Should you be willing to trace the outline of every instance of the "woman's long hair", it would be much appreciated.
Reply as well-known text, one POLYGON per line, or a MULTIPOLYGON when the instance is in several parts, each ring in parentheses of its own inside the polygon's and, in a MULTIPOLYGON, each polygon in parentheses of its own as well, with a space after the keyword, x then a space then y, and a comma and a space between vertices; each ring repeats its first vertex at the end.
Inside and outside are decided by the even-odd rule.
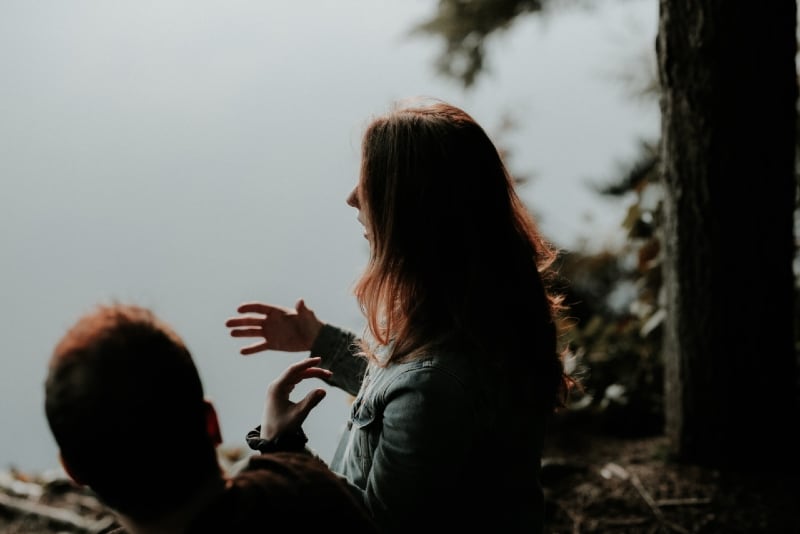
POLYGON ((541 406, 546 409, 563 405, 570 381, 565 372, 559 347, 556 317, 563 307, 560 297, 548 291, 548 271, 558 252, 540 235, 531 216, 515 192, 514 183, 495 146, 480 125, 463 110, 436 100, 415 105, 400 106, 370 122, 363 137, 361 173, 358 194, 370 237, 370 259, 354 291, 367 320, 368 335, 375 341, 365 346, 365 353, 374 357, 376 343, 389 351, 381 364, 406 360, 437 346, 507 357, 499 364, 533 380, 541 406))

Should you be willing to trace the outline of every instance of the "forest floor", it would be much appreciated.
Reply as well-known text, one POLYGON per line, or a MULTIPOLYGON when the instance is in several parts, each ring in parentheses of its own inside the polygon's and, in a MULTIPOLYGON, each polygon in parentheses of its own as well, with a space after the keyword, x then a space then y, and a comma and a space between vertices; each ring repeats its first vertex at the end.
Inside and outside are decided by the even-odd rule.
MULTIPOLYGON (((542 482, 545 488, 548 534, 617 533, 701 533, 750 534, 755 533, 800 534, 800 480, 795 476, 750 476, 726 474, 707 469, 673 464, 666 460, 667 442, 663 436, 632 439, 612 437, 594 432, 580 426, 561 425, 549 438, 545 452, 542 482)), ((113 523, 113 516, 88 493, 57 477, 49 479, 16 472, 0 472, 0 532, 8 534, 59 533, 97 533, 113 523)))
POLYGON ((551 435, 544 454, 542 478, 546 497, 548 534, 611 533, 649 533, 800 534, 800 477, 796 474, 749 474, 723 473, 710 469, 668 462, 668 443, 666 437, 624 438, 610 436, 568 423, 559 426, 551 435))

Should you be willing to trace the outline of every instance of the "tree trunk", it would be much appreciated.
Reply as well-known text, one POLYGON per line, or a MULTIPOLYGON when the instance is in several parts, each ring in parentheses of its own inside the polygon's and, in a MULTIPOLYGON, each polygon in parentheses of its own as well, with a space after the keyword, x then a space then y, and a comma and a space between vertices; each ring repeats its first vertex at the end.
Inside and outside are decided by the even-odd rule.
POLYGON ((660 19, 657 47, 662 98, 662 175, 666 192, 664 211, 664 278, 668 313, 665 325, 665 388, 666 430, 673 452, 679 460, 713 466, 747 468, 786 467, 800 456, 798 401, 798 363, 794 347, 794 234, 796 122, 798 86, 795 62, 797 14, 795 0, 772 0, 756 3, 733 0, 660 0, 660 19))

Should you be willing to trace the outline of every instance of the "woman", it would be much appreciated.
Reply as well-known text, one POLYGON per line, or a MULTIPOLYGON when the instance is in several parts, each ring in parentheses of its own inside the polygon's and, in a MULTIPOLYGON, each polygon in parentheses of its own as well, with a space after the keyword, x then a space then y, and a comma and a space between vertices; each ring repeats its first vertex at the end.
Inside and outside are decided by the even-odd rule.
POLYGON ((549 267, 557 254, 542 237, 514 189, 514 182, 487 133, 463 110, 438 100, 400 105, 369 123, 363 138, 360 180, 346 202, 357 210, 370 246, 369 261, 353 290, 368 324, 362 337, 323 322, 300 300, 294 309, 255 302, 241 305, 238 316, 226 321, 233 337, 257 337, 259 342, 240 349, 243 355, 265 350, 306 351, 322 359, 303 362, 271 384, 267 413, 259 434, 266 449, 277 441, 305 442, 298 430, 314 394, 296 405, 288 400, 289 391, 309 372, 354 395, 348 426, 330 466, 354 485, 380 525, 392 533, 491 526, 493 532, 541 532, 543 528, 543 498, 539 480, 542 447, 548 419, 564 403, 573 380, 565 373, 558 341, 557 320, 562 302, 548 290, 549 267), (333 372, 322 376, 313 365, 333 372))

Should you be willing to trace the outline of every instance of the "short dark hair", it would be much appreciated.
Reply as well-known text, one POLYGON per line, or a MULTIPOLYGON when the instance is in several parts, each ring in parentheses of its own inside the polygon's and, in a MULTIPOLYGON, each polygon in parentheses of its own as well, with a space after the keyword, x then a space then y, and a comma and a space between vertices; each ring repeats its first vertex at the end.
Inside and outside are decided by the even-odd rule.
POLYGON ((207 407, 200 378, 189 351, 180 337, 148 309, 131 305, 102 305, 79 319, 57 344, 50 361, 45 387, 45 411, 51 431, 70 470, 110 506, 139 520, 157 516, 186 498, 191 488, 208 475, 210 469, 219 469, 215 447, 206 430, 207 407), (169 447, 168 443, 180 443, 181 447, 169 447))

